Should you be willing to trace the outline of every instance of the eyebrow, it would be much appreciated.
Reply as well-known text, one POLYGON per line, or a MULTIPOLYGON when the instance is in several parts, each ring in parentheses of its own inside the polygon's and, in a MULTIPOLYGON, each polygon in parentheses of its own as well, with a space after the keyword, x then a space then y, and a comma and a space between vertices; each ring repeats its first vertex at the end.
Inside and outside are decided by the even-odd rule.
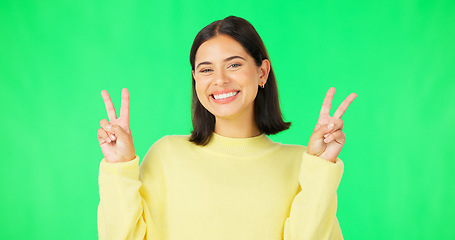
MULTIPOLYGON (((232 56, 227 58, 223 61, 226 62, 227 62, 234 59, 241 59, 245 61, 246 61, 246 59, 240 56, 232 56)), ((200 63, 196 66, 196 70, 198 68, 202 65, 208 65, 212 64, 212 63, 208 61, 205 61, 200 63)))

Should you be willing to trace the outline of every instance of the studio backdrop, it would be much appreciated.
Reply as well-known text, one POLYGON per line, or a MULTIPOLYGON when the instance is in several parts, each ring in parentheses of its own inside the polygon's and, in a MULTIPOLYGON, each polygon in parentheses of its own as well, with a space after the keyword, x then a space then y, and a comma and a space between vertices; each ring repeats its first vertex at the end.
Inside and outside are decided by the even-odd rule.
POLYGON ((1 0, 0 7, 0 239, 97 239, 98 169, 102 156, 96 135, 100 120, 107 117, 100 91, 106 89, 110 93, 115 107, 119 112, 121 89, 126 86, 130 92, 130 121, 136 152, 142 159, 152 144, 165 135, 187 135, 192 130, 190 112, 191 86, 190 47, 198 31, 213 21, 232 15, 243 17, 253 24, 263 39, 269 52, 278 83, 281 105, 285 120, 293 122, 290 129, 270 138, 281 143, 306 145, 313 130, 326 91, 333 86, 336 90, 333 106, 337 107, 348 94, 355 92, 358 96, 343 117, 347 141, 340 155, 345 165, 344 175, 338 190, 338 218, 345 239, 455 239, 453 224, 455 193, 453 178, 455 167, 454 125, 455 121, 455 2, 451 0, 321 1, 204 1, 174 0, 170 1, 130 0, 119 1, 89 0, 70 1, 16 0, 1 0))

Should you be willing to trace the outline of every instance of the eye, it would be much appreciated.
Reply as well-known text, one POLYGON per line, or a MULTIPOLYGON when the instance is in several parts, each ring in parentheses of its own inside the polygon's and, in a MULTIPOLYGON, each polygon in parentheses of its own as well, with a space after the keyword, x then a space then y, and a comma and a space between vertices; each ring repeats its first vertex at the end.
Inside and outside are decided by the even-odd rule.
POLYGON ((202 69, 198 72, 205 73, 207 73, 212 71, 212 69, 202 69))
POLYGON ((238 63, 234 63, 234 64, 229 65, 229 68, 236 68, 241 66, 243 64, 238 63))

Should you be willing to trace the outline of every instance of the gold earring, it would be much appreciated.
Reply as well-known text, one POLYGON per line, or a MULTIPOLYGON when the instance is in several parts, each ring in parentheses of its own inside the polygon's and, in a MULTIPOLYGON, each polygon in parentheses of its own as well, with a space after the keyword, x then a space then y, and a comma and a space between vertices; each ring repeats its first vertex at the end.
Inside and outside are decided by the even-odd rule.
POLYGON ((261 86, 261 88, 264 88, 265 87, 265 83, 264 82, 261 86))

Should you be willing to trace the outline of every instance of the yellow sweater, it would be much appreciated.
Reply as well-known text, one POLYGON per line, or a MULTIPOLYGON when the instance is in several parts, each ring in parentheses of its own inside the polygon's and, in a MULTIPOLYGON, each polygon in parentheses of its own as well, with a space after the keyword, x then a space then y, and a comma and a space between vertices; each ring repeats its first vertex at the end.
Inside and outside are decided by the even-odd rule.
POLYGON ((188 136, 167 136, 156 142, 149 150, 139 168, 139 156, 127 163, 109 163, 103 159, 100 164, 99 179, 100 201, 98 211, 98 223, 99 239, 198 240, 278 240, 343 239, 336 215, 337 202, 336 193, 343 171, 343 162, 339 159, 333 163, 306 153, 306 147, 274 143, 265 135, 243 139, 228 138, 215 134, 207 146, 198 146, 188 141, 188 136))

